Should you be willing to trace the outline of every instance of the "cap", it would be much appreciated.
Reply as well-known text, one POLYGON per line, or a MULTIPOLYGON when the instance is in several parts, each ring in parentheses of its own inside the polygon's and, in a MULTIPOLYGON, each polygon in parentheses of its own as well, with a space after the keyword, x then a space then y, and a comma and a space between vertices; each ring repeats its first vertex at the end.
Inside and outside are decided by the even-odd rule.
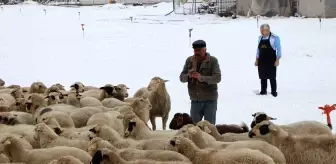
POLYGON ((203 40, 197 40, 193 42, 192 45, 193 48, 205 48, 206 46, 206 42, 203 40))

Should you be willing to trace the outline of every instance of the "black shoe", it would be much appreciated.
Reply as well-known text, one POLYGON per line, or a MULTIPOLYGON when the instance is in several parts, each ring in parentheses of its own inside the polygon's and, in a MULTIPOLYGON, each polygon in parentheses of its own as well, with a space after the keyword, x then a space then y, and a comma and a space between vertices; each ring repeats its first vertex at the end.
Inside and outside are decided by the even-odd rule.
POLYGON ((273 95, 271 96, 277 97, 279 95, 277 94, 279 93, 275 92, 270 93, 273 95))
POLYGON ((263 95, 267 95, 267 92, 266 91, 262 91, 258 94, 263 95))

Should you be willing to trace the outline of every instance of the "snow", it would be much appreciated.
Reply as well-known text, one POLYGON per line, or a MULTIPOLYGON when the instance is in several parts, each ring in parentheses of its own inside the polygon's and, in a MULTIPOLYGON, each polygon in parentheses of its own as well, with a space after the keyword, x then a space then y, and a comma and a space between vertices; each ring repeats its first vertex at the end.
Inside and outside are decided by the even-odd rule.
MULTIPOLYGON (((73 8, 44 6, 31 4, 27 5, 5 6, 0 11, 0 77, 6 81, 8 85, 17 84, 28 86, 35 81, 42 81, 47 85, 61 83, 67 86, 79 80, 87 85, 101 86, 108 83, 115 84, 124 83, 130 86, 130 96, 139 88, 147 85, 152 77, 157 76, 170 80, 167 85, 172 101, 172 108, 168 123, 176 111, 189 113, 190 103, 186 84, 179 82, 179 75, 185 61, 193 52, 189 44, 188 29, 193 27, 192 40, 203 39, 207 42, 208 51, 218 58, 222 72, 222 80, 219 86, 219 93, 217 119, 217 123, 239 123, 243 121, 249 124, 252 119, 251 113, 263 111, 277 118, 276 123, 284 124, 302 120, 316 120, 326 123, 324 114, 317 107, 327 104, 335 103, 336 84, 335 39, 336 19, 323 19, 321 30, 317 19, 281 18, 261 18, 260 23, 270 23, 273 32, 280 36, 283 48, 283 54, 278 71, 278 88, 279 96, 275 98, 271 96, 257 96, 252 92, 259 89, 259 81, 254 63, 258 36, 259 32, 255 18, 241 18, 233 20, 206 15, 193 15, 189 16, 174 14, 164 17, 173 9, 171 4, 163 3, 155 6, 140 7, 128 6, 124 8, 121 4, 100 6, 73 8), (85 24, 85 30, 84 37, 81 28, 81 24, 85 24), (129 20, 133 16, 133 23, 129 20)), ((161 129, 161 119, 157 119, 157 127, 161 129)), ((332 113, 331 117, 335 119, 336 113, 332 113)))

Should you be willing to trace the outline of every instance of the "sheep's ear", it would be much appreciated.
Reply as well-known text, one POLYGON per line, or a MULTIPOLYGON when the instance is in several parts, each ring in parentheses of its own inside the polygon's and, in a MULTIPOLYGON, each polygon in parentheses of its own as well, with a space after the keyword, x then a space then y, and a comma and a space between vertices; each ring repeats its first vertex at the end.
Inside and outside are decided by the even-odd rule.
POLYGON ((212 132, 208 126, 204 126, 204 131, 209 134, 210 133, 212 132))
POLYGON ((59 135, 63 132, 62 131, 59 127, 55 127, 54 130, 54 132, 58 135, 59 135))
POLYGON ((170 80, 163 80, 164 82, 168 82, 170 80))
POLYGON ((256 115, 256 113, 252 114, 252 117, 255 117, 256 115))
POLYGON ((105 88, 106 87, 101 87, 98 89, 104 90, 105 88))

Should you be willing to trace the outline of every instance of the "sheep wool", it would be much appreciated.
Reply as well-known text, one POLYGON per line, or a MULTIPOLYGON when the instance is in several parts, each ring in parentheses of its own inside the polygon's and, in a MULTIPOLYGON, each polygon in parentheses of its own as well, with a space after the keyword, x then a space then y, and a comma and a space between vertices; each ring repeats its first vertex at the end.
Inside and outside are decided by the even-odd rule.
POLYGON ((59 158, 50 162, 49 164, 82 164, 84 163, 79 160, 79 159, 72 156, 63 156, 59 158))

